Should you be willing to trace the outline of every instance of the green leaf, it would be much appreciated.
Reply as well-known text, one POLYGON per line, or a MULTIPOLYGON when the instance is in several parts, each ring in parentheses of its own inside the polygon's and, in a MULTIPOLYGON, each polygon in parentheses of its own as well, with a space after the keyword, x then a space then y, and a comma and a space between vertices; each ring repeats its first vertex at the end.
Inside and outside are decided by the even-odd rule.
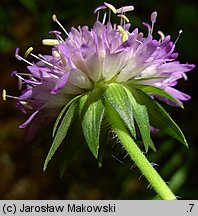
POLYGON ((161 130, 172 137, 176 139, 185 145, 188 146, 187 142, 182 132, 178 126, 163 108, 161 105, 147 95, 147 94, 140 90, 137 90, 138 94, 138 98, 137 96, 136 99, 138 102, 138 103, 145 104, 147 108, 149 116, 150 122, 152 126, 161 130))
POLYGON ((77 96, 68 102, 65 106, 61 111, 59 115, 56 120, 53 128, 52 137, 54 137, 57 131, 57 129, 61 120, 63 117, 69 106, 75 101, 79 99, 80 96, 81 98, 81 95, 79 95, 77 96))
POLYGON ((154 145, 150 136, 150 129, 149 118, 146 106, 143 104, 138 103, 136 99, 138 96, 138 92, 134 89, 130 88, 131 91, 129 91, 126 87, 125 89, 126 91, 130 100, 133 112, 134 118, 139 128, 143 141, 145 148, 146 151, 148 151, 149 145, 154 151, 155 149, 154 145))
POLYGON ((58 128, 55 136, 51 147, 49 151, 45 161, 43 170, 45 171, 49 162, 64 139, 66 137, 68 129, 70 125, 71 124, 76 111, 77 105, 76 101, 75 103, 74 101, 69 107, 66 113, 65 115, 64 113, 63 119, 62 119, 58 128))
POLYGON ((83 96, 80 100, 80 115, 82 123, 82 128, 85 138, 90 149, 94 156, 97 158, 98 156, 99 145, 100 129, 103 117, 104 111, 104 107, 101 99, 101 95, 99 89, 97 89, 90 92, 87 96, 83 96))
POLYGON ((114 83, 112 83, 105 87, 104 92, 104 98, 107 103, 116 111, 127 127, 133 136, 136 137, 135 127, 134 125, 133 112, 128 94, 127 95, 126 91, 122 85, 114 83))
POLYGON ((161 89, 153 86, 145 85, 134 85, 133 87, 141 90, 146 93, 150 93, 158 95, 166 98, 172 101, 177 104, 182 108, 183 108, 183 105, 177 100, 169 94, 161 89))

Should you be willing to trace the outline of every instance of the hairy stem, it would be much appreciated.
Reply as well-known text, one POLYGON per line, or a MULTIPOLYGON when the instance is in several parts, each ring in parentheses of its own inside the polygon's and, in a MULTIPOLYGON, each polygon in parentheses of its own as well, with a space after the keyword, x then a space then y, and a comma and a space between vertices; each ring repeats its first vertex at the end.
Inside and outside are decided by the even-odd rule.
POLYGON ((114 110, 108 105, 108 111, 109 109, 108 116, 109 120, 111 124, 112 128, 115 132, 120 140, 123 146, 142 173, 146 178, 160 197, 161 199, 166 200, 176 200, 176 196, 173 193, 169 188, 161 177, 153 167, 144 155, 131 137, 128 131, 125 127, 122 121, 114 110))

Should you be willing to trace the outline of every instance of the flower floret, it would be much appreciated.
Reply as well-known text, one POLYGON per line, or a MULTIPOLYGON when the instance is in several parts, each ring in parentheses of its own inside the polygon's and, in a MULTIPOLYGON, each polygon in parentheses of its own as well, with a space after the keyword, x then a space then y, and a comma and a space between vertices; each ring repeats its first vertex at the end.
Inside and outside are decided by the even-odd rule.
MULTIPOLYGON (((28 125, 37 114, 42 112, 42 110, 51 109, 59 110, 69 101, 77 95, 83 94, 92 90, 96 84, 102 81, 107 84, 115 82, 116 83, 124 84, 130 81, 134 81, 138 85, 147 85, 156 87, 163 90, 180 102, 190 99, 189 96, 175 89, 178 79, 182 78, 187 79, 186 72, 190 71, 194 68, 194 64, 182 64, 178 61, 175 61, 179 54, 175 52, 174 53, 176 42, 172 42, 170 36, 164 36, 160 30, 159 34, 161 36, 159 40, 154 39, 152 35, 157 16, 157 12, 152 12, 150 19, 152 24, 143 23, 148 29, 148 36, 141 32, 136 28, 132 31, 129 30, 130 24, 125 12, 133 11, 134 6, 127 6, 117 9, 112 5, 106 2, 93 12, 97 13, 97 20, 91 30, 87 26, 75 28, 73 26, 68 33, 60 23, 54 14, 53 19, 63 30, 67 35, 66 39, 62 39, 60 31, 51 31, 50 34, 55 34, 55 39, 43 39, 43 45, 52 46, 52 50, 51 55, 36 55, 32 53, 32 49, 28 49, 24 58, 19 55, 19 49, 16 50, 16 57, 20 60, 25 61, 28 65, 29 72, 25 74, 16 72, 14 75, 19 79, 22 84, 23 88, 21 96, 17 98, 18 102, 18 107, 24 112, 32 113, 29 119, 21 127, 28 125), (102 22, 99 21, 99 13, 106 8, 118 16, 121 20, 119 24, 111 24, 110 15, 109 11, 109 21, 104 17, 102 22), (36 58, 37 62, 29 62, 26 58, 29 56, 36 58)), ((170 101, 161 97, 158 98, 170 104, 170 101)))

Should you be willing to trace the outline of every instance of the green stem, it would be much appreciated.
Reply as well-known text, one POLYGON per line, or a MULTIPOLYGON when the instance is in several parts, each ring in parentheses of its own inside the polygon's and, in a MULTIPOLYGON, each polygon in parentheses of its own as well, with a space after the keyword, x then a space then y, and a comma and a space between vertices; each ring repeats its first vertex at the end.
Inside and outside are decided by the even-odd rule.
POLYGON ((127 130, 122 121, 114 110, 109 106, 108 105, 109 110, 108 114, 109 120, 111 124, 113 129, 117 135, 126 151, 127 151, 131 158, 135 163, 140 170, 147 179, 154 189, 163 200, 176 200, 176 196, 173 193, 169 188, 161 177, 153 167, 141 151, 129 134, 128 130, 127 130))

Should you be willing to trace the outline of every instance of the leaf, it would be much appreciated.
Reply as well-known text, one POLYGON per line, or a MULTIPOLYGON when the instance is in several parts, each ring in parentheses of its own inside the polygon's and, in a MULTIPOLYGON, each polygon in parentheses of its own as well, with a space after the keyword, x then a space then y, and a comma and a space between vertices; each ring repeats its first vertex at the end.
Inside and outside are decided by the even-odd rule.
POLYGON ((96 89, 89 93, 88 97, 82 97, 80 100, 80 109, 82 125, 82 129, 86 140, 89 147, 94 156, 97 158, 98 156, 99 145, 100 129, 103 117, 104 111, 104 107, 101 99, 101 95, 99 89, 96 89))
POLYGON ((68 102, 65 106, 61 111, 59 115, 56 120, 53 128, 52 137, 54 137, 57 131, 57 128, 63 116, 67 110, 70 105, 75 101, 78 100, 81 95, 79 95, 77 96, 68 102))
POLYGON ((137 99, 138 103, 144 104, 146 105, 150 120, 150 122, 152 126, 161 130, 172 137, 176 139, 185 145, 188 146, 187 142, 182 132, 178 126, 163 108, 161 105, 154 100, 150 98, 147 94, 140 90, 137 90, 138 94, 138 98, 136 95, 136 101, 137 99))
POLYGON ((146 151, 148 151, 149 146, 153 148, 154 151, 155 149, 155 148, 150 136, 150 129, 149 118, 146 106, 143 104, 138 103, 136 99, 138 96, 138 92, 134 89, 130 88, 131 91, 128 90, 130 89, 125 88, 126 91, 130 100, 133 111, 134 118, 139 128, 143 141, 145 148, 146 151))
POLYGON ((183 105, 177 100, 169 94, 163 90, 159 88, 153 86, 145 85, 134 85, 133 87, 141 90, 146 93, 150 93, 158 95, 166 98, 172 101, 178 105, 182 108, 183 108, 183 105))
POLYGON ((122 85, 114 83, 107 85, 106 88, 105 90, 104 88, 104 98, 107 103, 116 111, 127 127, 133 136, 136 137, 136 135, 133 117, 133 111, 131 105, 130 100, 126 91, 122 85))
POLYGON ((43 170, 45 171, 49 162, 64 139, 66 137, 68 129, 70 125, 71 124, 76 111, 77 105, 76 101, 75 103, 74 101, 69 107, 66 113, 67 114, 64 114, 63 118, 58 128, 55 136, 51 147, 49 151, 45 161, 43 170))

